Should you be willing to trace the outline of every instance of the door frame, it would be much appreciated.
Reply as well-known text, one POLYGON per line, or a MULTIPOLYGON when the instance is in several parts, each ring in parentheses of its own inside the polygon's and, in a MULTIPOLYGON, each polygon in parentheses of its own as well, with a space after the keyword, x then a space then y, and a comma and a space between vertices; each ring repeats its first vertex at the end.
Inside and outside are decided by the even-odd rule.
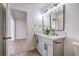
MULTIPOLYGON (((11 21, 10 16, 11 18, 9 5, 10 4, 6 3, 6 27, 5 25, 6 29, 6 31, 5 29, 6 33, 5 37, 12 37, 8 39, 6 39, 6 56, 10 56, 15 54, 14 49, 13 47, 15 46, 12 46, 13 39, 11 31, 11 27, 10 29, 11 25, 11 21)), ((15 38, 14 37, 14 39, 15 39, 15 38)))
MULTIPOLYGON (((6 4, 6 37, 10 37, 11 36, 11 33, 9 32, 10 31, 10 9, 12 9, 12 8, 10 8, 9 4, 8 3, 6 4)), ((6 40, 6 56, 10 56, 12 51, 10 50, 11 47, 10 46, 11 46, 11 40, 6 40)), ((27 12, 24 11, 23 12, 25 12, 26 13, 26 35, 27 37, 26 38, 27 38, 28 36, 27 36, 27 30, 29 30, 27 28, 28 25, 27 25, 27 12)), ((15 32, 16 32, 16 27, 15 27, 15 32)), ((15 51, 14 52, 13 55, 15 55, 15 51)), ((16 25, 16 22, 15 22, 15 25, 16 25)), ((15 9, 18 10, 18 9, 15 9)), ((22 11, 22 10, 19 10, 22 11)), ((13 50, 15 50, 13 49, 13 50)), ((15 35, 16 35, 16 34, 15 35)), ((16 36, 15 36, 16 37, 16 36)))

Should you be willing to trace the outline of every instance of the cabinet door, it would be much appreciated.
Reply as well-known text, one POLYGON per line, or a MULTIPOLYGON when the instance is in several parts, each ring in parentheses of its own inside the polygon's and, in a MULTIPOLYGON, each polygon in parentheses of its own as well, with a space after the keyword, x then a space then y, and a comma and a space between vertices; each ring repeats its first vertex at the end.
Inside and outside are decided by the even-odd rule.
POLYGON ((41 37, 39 35, 38 40, 38 48, 37 48, 39 53, 42 55, 43 55, 43 42, 41 37))
POLYGON ((44 47, 43 48, 43 56, 53 56, 53 46, 50 45, 44 42, 43 41, 44 45, 43 43, 44 47))
POLYGON ((38 45, 37 43, 37 49, 40 54, 40 38, 38 37, 37 41, 38 45))
POLYGON ((49 45, 48 46, 48 56, 53 56, 53 46, 49 45))
POLYGON ((53 51, 55 57, 56 56, 63 56, 64 54, 64 43, 63 39, 60 39, 53 42, 54 46, 53 44, 54 49, 54 53, 53 51))
POLYGON ((39 42, 38 44, 38 48, 40 55, 41 53, 41 40, 39 38, 38 41, 39 42))
POLYGON ((40 54, 43 55, 43 42, 44 41, 40 40, 40 47, 39 45, 40 50, 40 54))
POLYGON ((48 56, 48 46, 44 41, 43 44, 43 56, 48 56))
POLYGON ((38 37, 39 36, 35 35, 35 47, 38 52, 38 37))

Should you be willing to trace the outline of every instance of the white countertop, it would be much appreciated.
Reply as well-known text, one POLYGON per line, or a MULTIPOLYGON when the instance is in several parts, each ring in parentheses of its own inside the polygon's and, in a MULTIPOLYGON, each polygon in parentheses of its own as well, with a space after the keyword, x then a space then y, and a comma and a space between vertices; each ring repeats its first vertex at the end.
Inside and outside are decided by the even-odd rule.
POLYGON ((47 35, 40 33, 36 33, 34 34, 42 37, 43 37, 54 40, 59 39, 65 38, 65 35, 56 35, 58 36, 52 35, 47 35))

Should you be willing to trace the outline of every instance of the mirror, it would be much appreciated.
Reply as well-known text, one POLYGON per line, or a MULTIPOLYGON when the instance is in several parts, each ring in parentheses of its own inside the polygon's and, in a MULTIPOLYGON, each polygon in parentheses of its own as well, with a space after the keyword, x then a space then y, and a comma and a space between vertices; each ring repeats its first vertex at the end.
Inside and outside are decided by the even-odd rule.
POLYGON ((58 7, 51 12, 51 30, 57 30, 61 31, 64 30, 64 5, 62 5, 58 7))
POLYGON ((47 29, 47 27, 50 31, 50 14, 48 12, 47 14, 45 14, 42 16, 43 20, 42 18, 43 22, 42 20, 43 24, 43 30, 47 29))

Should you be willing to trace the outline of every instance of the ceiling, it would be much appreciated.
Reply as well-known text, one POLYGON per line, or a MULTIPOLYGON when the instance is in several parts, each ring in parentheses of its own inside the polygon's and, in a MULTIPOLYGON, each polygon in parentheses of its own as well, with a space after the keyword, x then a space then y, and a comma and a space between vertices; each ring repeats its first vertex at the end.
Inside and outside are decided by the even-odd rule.
MULTIPOLYGON (((26 17, 25 12, 24 12, 17 10, 16 8, 22 9, 29 9, 27 8, 32 9, 34 9, 36 12, 36 10, 40 10, 44 8, 45 8, 51 4, 52 3, 11 3, 8 5, 12 8, 15 8, 11 10, 11 15, 12 13, 13 18, 18 19, 24 19, 26 17)), ((33 10, 33 12, 34 12, 34 11, 33 10)))
POLYGON ((52 3, 10 3, 10 6, 13 7, 23 7, 24 8, 29 7, 33 7, 39 9, 43 8, 51 4, 52 3))

